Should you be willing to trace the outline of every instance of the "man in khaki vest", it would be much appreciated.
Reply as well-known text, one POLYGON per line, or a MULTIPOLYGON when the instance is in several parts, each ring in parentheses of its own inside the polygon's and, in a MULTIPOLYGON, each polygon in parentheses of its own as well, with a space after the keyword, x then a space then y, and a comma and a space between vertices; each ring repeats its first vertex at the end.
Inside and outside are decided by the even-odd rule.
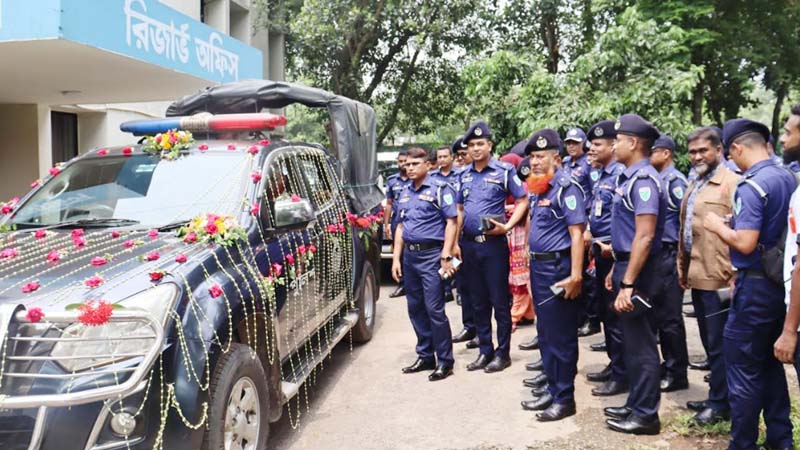
POLYGON ((725 361, 722 352, 723 332, 728 316, 729 301, 721 299, 720 293, 725 293, 733 273, 728 246, 715 234, 703 229, 703 219, 710 211, 721 217, 731 216, 732 208, 732 197, 740 177, 722 163, 722 152, 721 137, 714 128, 705 127, 695 130, 688 138, 688 153, 697 176, 689 185, 681 205, 678 262, 679 282, 684 289, 691 289, 692 300, 696 313, 702 341, 707 353, 711 369, 708 400, 687 402, 687 407, 696 412, 695 421, 705 425, 730 419, 725 361))

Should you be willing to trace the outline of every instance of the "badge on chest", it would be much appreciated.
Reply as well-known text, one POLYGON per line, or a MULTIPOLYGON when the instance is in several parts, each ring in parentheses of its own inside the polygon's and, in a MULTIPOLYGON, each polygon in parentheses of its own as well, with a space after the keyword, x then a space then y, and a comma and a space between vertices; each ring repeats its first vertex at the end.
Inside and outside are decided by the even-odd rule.
POLYGON ((551 207, 552 203, 551 200, 544 198, 546 199, 540 199, 537 203, 537 207, 551 207))
POLYGON ((421 194, 420 196, 419 194, 419 199, 423 201, 430 202, 434 201, 434 197, 428 194, 421 194))

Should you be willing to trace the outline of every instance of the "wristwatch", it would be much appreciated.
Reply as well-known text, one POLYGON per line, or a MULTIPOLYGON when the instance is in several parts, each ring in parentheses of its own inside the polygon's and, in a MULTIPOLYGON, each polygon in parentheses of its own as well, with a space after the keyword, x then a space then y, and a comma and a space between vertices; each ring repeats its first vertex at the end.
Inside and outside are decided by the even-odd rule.
POLYGON ((623 289, 632 289, 635 287, 634 284, 630 284, 623 282, 625 281, 620 281, 620 288, 623 289))
POLYGON ((442 256, 440 259, 444 261, 450 261, 452 260, 452 256, 442 256))

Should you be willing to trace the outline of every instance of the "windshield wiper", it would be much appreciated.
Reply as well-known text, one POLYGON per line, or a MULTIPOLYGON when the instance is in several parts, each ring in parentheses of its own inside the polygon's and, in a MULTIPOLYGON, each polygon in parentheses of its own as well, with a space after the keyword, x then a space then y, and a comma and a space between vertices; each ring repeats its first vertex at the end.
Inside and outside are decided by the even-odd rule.
POLYGON ((140 223, 139 220, 119 218, 90 218, 88 219, 80 219, 72 221, 59 223, 54 225, 42 227, 44 229, 52 229, 78 227, 104 227, 125 226, 134 225, 140 223))
POLYGON ((191 220, 185 219, 184 220, 180 220, 172 222, 162 226, 158 227, 158 231, 167 231, 176 229, 184 226, 191 220))

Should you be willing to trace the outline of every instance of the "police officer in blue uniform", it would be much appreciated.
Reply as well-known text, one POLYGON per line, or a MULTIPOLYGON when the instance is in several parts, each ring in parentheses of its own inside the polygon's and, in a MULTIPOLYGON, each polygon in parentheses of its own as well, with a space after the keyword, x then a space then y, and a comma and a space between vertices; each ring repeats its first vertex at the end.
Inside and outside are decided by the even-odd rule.
POLYGON ((487 373, 502 371, 511 365, 509 353, 511 326, 510 304, 511 298, 508 284, 509 268, 509 252, 506 235, 527 213, 528 199, 514 168, 491 158, 492 147, 491 132, 486 122, 477 122, 470 127, 463 139, 474 161, 460 174, 460 188, 457 197, 461 238, 454 252, 454 256, 462 256, 464 276, 474 307, 474 318, 479 339, 480 351, 478 358, 467 366, 468 371, 483 369, 487 373), (507 223, 501 223, 505 215, 505 199, 509 195, 516 199, 516 208, 507 223), (493 310, 497 327, 497 348, 493 345, 491 319, 493 310))
POLYGON ((614 297, 612 291, 606 288, 605 281, 613 265, 611 239, 612 202, 616 188, 617 177, 622 173, 625 167, 614 159, 613 143, 617 135, 613 120, 604 120, 593 125, 589 130, 588 136, 591 141, 590 154, 599 168, 594 185, 589 211, 589 229, 586 237, 591 243, 591 251, 595 260, 596 274, 596 290, 598 297, 598 310, 601 314, 605 338, 605 349, 610 362, 602 371, 587 373, 587 380, 595 382, 605 383, 591 390, 593 396, 613 396, 627 391, 628 386, 624 358, 622 331, 617 314, 613 310, 614 297))
POLYGON ((717 214, 709 213, 704 220, 704 227, 719 236, 730 248, 731 261, 737 272, 733 297, 724 333, 723 350, 727 366, 728 397, 731 409, 731 441, 728 449, 755 449, 758 435, 759 416, 763 413, 767 429, 766 444, 767 448, 793 449, 789 398, 783 365, 774 357, 772 345, 781 333, 785 313, 782 262, 777 274, 771 264, 777 258, 771 253, 785 230, 790 197, 796 186, 794 176, 771 159, 768 150, 769 129, 763 124, 747 119, 734 119, 727 122, 723 129, 723 141, 737 166, 745 171, 735 191, 733 213, 730 228, 717 214))
POLYGON ((674 140, 666 134, 662 134, 655 142, 650 157, 651 164, 660 173, 666 195, 667 205, 665 213, 665 225, 662 239, 663 277, 660 281, 664 284, 662 292, 664 297, 655 300, 658 331, 662 355, 664 360, 661 387, 662 392, 669 392, 687 389, 689 384, 687 375, 688 355, 685 326, 683 318, 683 291, 678 280, 677 266, 678 238, 680 227, 680 207, 688 183, 683 174, 675 168, 673 161, 676 146, 674 140))
POLYGON ((404 276, 409 317, 417 337, 417 360, 411 365, 402 369, 403 373, 414 373, 424 370, 433 370, 428 379, 435 382, 451 376, 454 364, 450 326, 445 311, 443 292, 443 278, 450 278, 455 272, 452 263, 452 250, 457 232, 457 210, 455 204, 455 192, 445 183, 439 183, 429 177, 426 164, 427 152, 420 148, 411 148, 408 153, 406 168, 411 183, 402 193, 398 202, 399 215, 392 268, 393 277, 397 280, 404 276))
POLYGON ((610 407, 603 410, 609 418, 606 422, 611 429, 620 432, 636 434, 657 434, 661 431, 658 413, 660 399, 660 360, 656 341, 655 316, 651 302, 659 295, 661 266, 661 242, 664 225, 664 211, 666 203, 658 173, 650 164, 648 157, 653 143, 659 136, 658 129, 636 114, 625 114, 616 122, 617 138, 613 147, 618 161, 627 167, 620 175, 612 202, 612 220, 611 241, 615 263, 606 284, 613 286, 615 297, 614 309, 619 313, 623 336, 625 364, 630 386, 627 402, 623 407, 610 407))
MULTIPOLYGON (((386 238, 392 241, 396 233, 397 223, 399 217, 398 206, 398 201, 403 191, 408 185, 410 181, 406 174, 405 165, 407 155, 405 150, 401 150, 398 154, 397 158, 398 172, 392 175, 386 180, 385 187, 385 191, 386 205, 384 213, 384 232, 387 233, 386 238)), ((388 296, 391 298, 399 297, 404 295, 403 282, 400 280, 396 289, 388 296)))
MULTIPOLYGON (((448 184, 455 192, 458 191, 458 177, 457 172, 453 169, 453 165, 455 152, 448 146, 443 146, 435 150, 434 154, 437 168, 429 172, 429 175, 437 181, 448 184)), ((444 290, 445 302, 449 302, 454 300, 452 290, 454 286, 453 282, 457 277, 446 280, 444 290)))
POLYGON ((537 330, 548 389, 536 399, 522 402, 522 407, 528 410, 543 411, 536 416, 538 421, 556 421, 575 414, 574 379, 577 373, 578 345, 577 329, 580 310, 579 298, 583 279, 584 244, 583 235, 586 221, 583 188, 563 169, 559 170, 560 163, 559 150, 561 143, 557 131, 550 129, 544 129, 534 133, 525 150, 530 156, 531 175, 529 185, 531 189, 529 200, 531 212, 529 242, 531 265, 530 269, 533 299, 538 317, 537 330))

